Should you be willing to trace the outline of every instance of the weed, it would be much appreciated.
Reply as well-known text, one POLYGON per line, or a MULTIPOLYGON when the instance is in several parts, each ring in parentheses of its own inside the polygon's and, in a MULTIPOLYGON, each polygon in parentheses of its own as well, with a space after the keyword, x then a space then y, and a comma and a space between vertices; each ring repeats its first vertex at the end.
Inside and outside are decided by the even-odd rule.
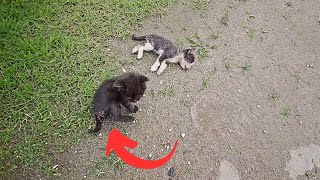
POLYGON ((290 109, 287 107, 285 107, 285 109, 284 107, 280 113, 281 115, 285 117, 289 117, 290 113, 290 109))
POLYGON ((231 65, 229 63, 225 63, 225 65, 224 65, 227 70, 230 70, 231 69, 231 65))
POLYGON ((252 28, 248 28, 247 30, 247 34, 250 40, 253 40, 255 36, 255 30, 252 28))
POLYGON ((175 94, 175 90, 173 85, 170 85, 164 88, 164 89, 160 91, 161 94, 169 96, 174 96, 175 94))
POLYGON ((94 162, 93 171, 94 176, 101 178, 102 177, 106 177, 107 173, 106 170, 108 166, 110 166, 116 171, 118 171, 122 169, 125 163, 113 152, 107 157, 104 157, 94 162))
POLYGON ((192 6, 192 10, 193 9, 198 12, 200 13, 201 17, 203 17, 207 11, 208 9, 209 1, 207 0, 193 0, 192 6))
POLYGON ((253 65, 251 65, 247 63, 246 64, 242 66, 238 66, 243 70, 243 73, 250 70, 252 66, 253 65))
POLYGON ((182 99, 178 102, 180 102, 180 104, 186 107, 190 107, 191 105, 191 101, 187 99, 182 99))
POLYGON ((273 92, 270 97, 271 97, 271 99, 275 101, 279 100, 280 96, 280 95, 274 92, 273 92))
POLYGON ((211 37, 215 40, 219 38, 219 33, 218 32, 216 33, 211 34, 211 37))
POLYGON ((181 38, 177 38, 179 39, 176 39, 176 43, 177 47, 183 49, 184 47, 184 43, 182 39, 181 38))
POLYGON ((226 26, 228 25, 229 19, 229 13, 227 10, 224 15, 221 17, 220 22, 221 23, 226 26))
POLYGON ((207 50, 204 48, 199 48, 197 51, 197 55, 199 56, 199 60, 201 61, 207 59, 209 57, 208 52, 209 54, 208 50, 207 50))

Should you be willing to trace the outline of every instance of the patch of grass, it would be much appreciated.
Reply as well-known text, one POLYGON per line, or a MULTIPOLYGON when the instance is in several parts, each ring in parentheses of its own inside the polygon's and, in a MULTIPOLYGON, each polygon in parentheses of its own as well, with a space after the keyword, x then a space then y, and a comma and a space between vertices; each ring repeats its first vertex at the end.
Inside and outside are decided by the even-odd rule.
POLYGON ((181 38, 177 38, 179 39, 176 39, 176 44, 178 48, 184 49, 184 43, 182 39, 181 38))
POLYGON ((209 57, 208 52, 209 54, 208 50, 207 50, 204 48, 199 48, 197 51, 197 55, 199 56, 199 60, 201 61, 207 59, 209 57))
POLYGON ((175 94, 175 90, 173 85, 170 85, 166 87, 159 92, 162 94, 168 96, 174 96, 175 94))
POLYGON ((249 71, 251 68, 253 66, 247 63, 245 65, 239 66, 243 71, 243 73, 249 71))
POLYGON ((216 33, 211 34, 211 37, 215 40, 217 40, 219 37, 219 33, 218 32, 216 33))
POLYGON ((280 95, 274 92, 273 92, 270 97, 271 97, 272 100, 277 101, 280 99, 280 95))
POLYGON ((107 177, 106 167, 111 166, 115 171, 119 171, 122 169, 125 164, 113 151, 108 157, 104 157, 94 162, 93 171, 93 175, 98 178, 107 177))
POLYGON ((289 117, 290 113, 290 109, 287 107, 285 107, 285 109, 284 107, 280 113, 283 117, 289 117))
POLYGON ((225 11, 224 15, 221 17, 220 22, 222 24, 226 26, 228 25, 229 19, 229 12, 227 11, 225 11))
POLYGON ((187 99, 182 99, 178 102, 180 102, 180 104, 186 107, 190 107, 191 105, 191 101, 187 99))
POLYGON ((192 5, 192 9, 193 9, 198 12, 199 12, 202 17, 207 13, 208 9, 209 1, 207 0, 193 0, 192 5))
POLYGON ((247 31, 247 35, 251 41, 252 40, 253 40, 255 36, 255 30, 252 28, 248 28, 247 31))
POLYGON ((0 7, 0 91, 1 101, 0 108, 1 120, 0 143, 0 178, 13 172, 20 167, 28 167, 39 168, 49 175, 53 173, 51 169, 51 154, 63 152, 67 148, 86 131, 92 120, 89 112, 92 96, 98 85, 105 79, 120 73, 121 69, 116 57, 102 45, 108 39, 115 37, 124 38, 129 34, 131 29, 135 26, 144 18, 155 12, 159 13, 166 6, 170 5, 172 1, 163 0, 155 1, 150 0, 138 1, 121 0, 117 1, 70 1, 66 0, 52 1, 47 0, 41 1, 25 1, 19 0, 15 1, 3 0, 0 7))

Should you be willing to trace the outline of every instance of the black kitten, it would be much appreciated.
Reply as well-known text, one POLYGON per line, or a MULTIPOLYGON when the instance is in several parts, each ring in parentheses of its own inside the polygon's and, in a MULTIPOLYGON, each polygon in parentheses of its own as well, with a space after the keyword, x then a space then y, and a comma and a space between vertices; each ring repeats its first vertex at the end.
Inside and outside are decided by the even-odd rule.
POLYGON ((141 98, 145 91, 146 87, 146 82, 149 79, 141 74, 129 72, 112 78, 103 82, 97 90, 94 96, 93 101, 93 105, 91 113, 95 117, 96 125, 94 129, 89 131, 92 133, 98 132, 102 126, 102 121, 109 116, 111 121, 115 121, 130 122, 134 121, 134 117, 130 116, 125 116, 121 115, 121 104, 128 109, 130 113, 134 113, 139 109, 135 103, 141 98))

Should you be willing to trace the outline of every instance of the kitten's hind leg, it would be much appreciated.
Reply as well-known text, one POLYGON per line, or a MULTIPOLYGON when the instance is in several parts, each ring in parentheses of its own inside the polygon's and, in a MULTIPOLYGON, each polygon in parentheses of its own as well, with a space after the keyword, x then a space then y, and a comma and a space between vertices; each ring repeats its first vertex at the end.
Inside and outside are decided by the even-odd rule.
POLYGON ((137 58, 138 59, 140 60, 143 56, 144 46, 140 46, 138 49, 138 53, 137 58))
POLYGON ((151 67, 151 72, 153 72, 157 71, 158 67, 161 65, 159 60, 160 60, 161 55, 160 55, 155 62, 151 67))
POLYGON ((161 75, 164 70, 165 68, 166 70, 167 65, 167 61, 165 60, 164 59, 161 63, 160 67, 157 72, 157 75, 161 75))
POLYGON ((95 113, 94 115, 96 122, 95 128, 94 129, 90 129, 89 132, 90 133, 95 133, 101 130, 102 126, 102 120, 103 122, 102 115, 99 113, 95 113))

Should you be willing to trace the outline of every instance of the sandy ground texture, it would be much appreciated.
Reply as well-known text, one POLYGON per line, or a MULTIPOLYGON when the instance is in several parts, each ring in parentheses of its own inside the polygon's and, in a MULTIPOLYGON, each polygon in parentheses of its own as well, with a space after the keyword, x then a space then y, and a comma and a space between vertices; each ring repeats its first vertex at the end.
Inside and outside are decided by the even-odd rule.
POLYGON ((140 102, 141 110, 135 115, 137 119, 135 123, 115 123, 107 122, 99 135, 88 139, 57 158, 56 163, 61 174, 52 178, 59 179, 217 179, 223 180, 252 179, 320 179, 320 50, 320 3, 315 0, 296 0, 288 1, 276 0, 262 1, 258 0, 236 1, 227 1, 217 0, 180 3, 168 12, 166 17, 153 17, 143 22, 143 26, 133 33, 140 35, 155 33, 162 35, 184 47, 192 45, 186 38, 198 36, 198 52, 202 45, 205 49, 198 55, 196 64, 189 71, 184 71, 177 65, 170 65, 160 77, 149 71, 156 57, 151 54, 145 54, 141 60, 136 60, 130 51, 137 43, 129 39, 124 42, 112 41, 107 43, 108 48, 115 52, 127 71, 136 71, 146 74, 150 79, 147 92, 140 102), (151 170, 140 170, 125 164, 120 170, 116 168, 120 161, 105 162, 105 145, 108 134, 113 128, 117 128, 130 138, 139 142, 138 148, 129 151, 139 157, 147 159, 158 159, 168 155, 175 141, 179 139, 179 145, 172 159, 162 167, 151 170))

